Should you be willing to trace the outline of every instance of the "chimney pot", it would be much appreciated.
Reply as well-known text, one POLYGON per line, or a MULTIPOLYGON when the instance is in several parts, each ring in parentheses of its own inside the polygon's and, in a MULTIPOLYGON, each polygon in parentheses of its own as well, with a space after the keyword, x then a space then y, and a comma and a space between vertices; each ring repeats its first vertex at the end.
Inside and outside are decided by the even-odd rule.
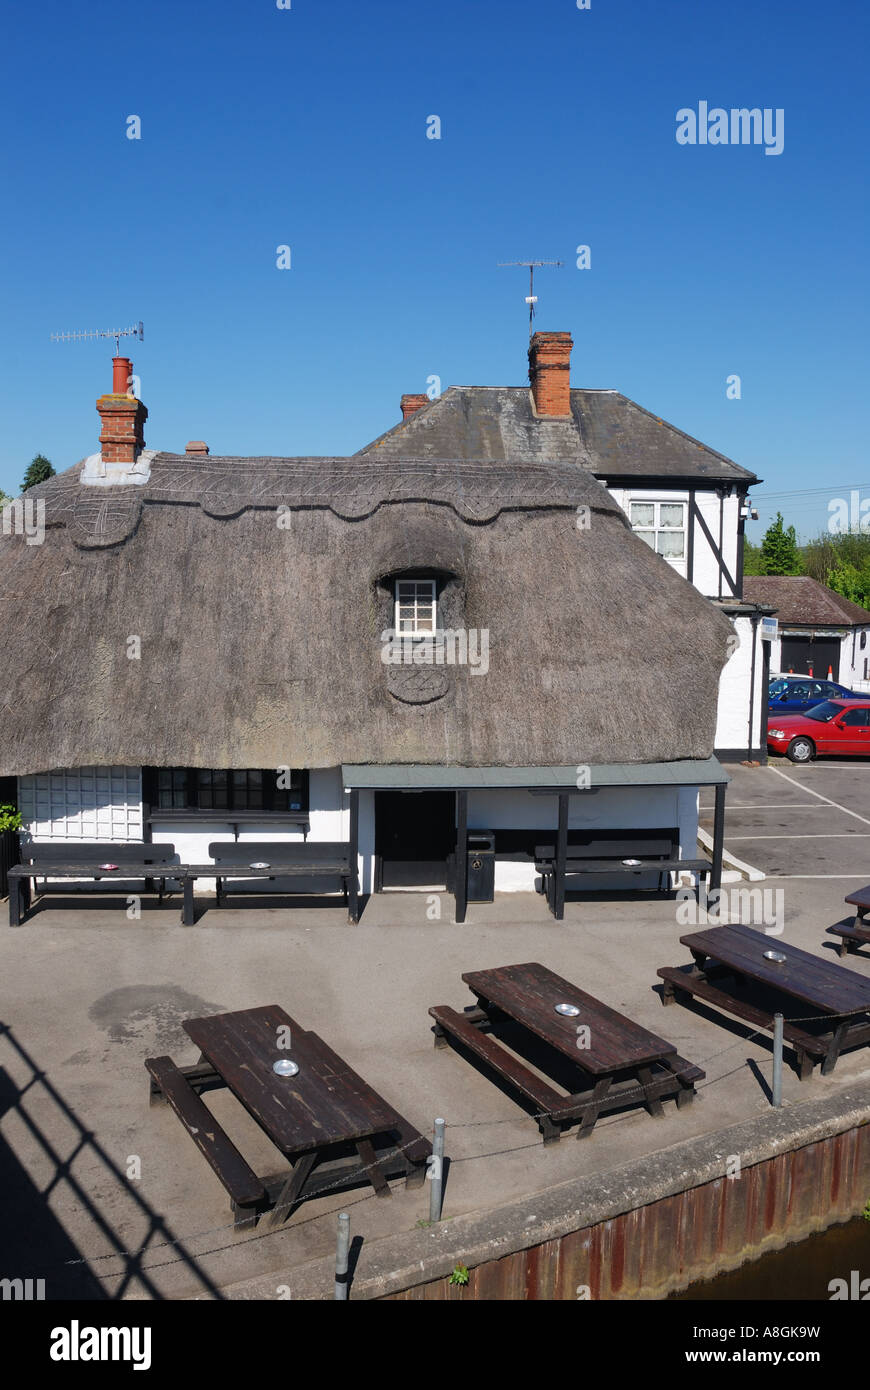
POLYGON ((129 378, 132 374, 132 363, 129 358, 113 358, 113 392, 102 396, 95 402, 102 424, 100 439, 102 463, 106 465, 125 467, 134 464, 139 454, 144 448, 144 423, 148 415, 147 409, 128 389, 129 378))
POLYGON ((428 395, 424 394, 406 394, 401 397, 401 406, 403 419, 407 419, 411 415, 430 403, 428 395))
POLYGON ((536 414, 541 417, 558 418, 569 418, 571 414, 570 391, 570 361, 573 341, 569 332, 538 332, 533 335, 529 349, 529 376, 536 414))
POLYGON ((203 441, 191 441, 186 444, 185 455, 209 456, 209 446, 203 441))
POLYGON ((129 394, 129 381, 132 374, 132 361, 125 357, 113 357, 113 381, 112 394, 129 394))

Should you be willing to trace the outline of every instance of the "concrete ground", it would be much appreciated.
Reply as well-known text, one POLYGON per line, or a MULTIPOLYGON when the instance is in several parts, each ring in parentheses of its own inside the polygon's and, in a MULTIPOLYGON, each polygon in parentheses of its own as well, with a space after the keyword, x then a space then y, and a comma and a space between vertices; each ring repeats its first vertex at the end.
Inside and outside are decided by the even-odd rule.
MULTIPOLYGON (((105 901, 50 900, 19 930, 0 929, 3 1020, 9 1030, 0 1035, 0 1187, 4 1194, 5 1276, 46 1278, 48 1295, 185 1297, 272 1272, 278 1298, 283 1273, 334 1249, 336 1211, 348 1210, 365 1259, 377 1238, 412 1229, 428 1217, 428 1186, 377 1200, 370 1188, 305 1203, 278 1233, 234 1235, 226 1194, 170 1110, 148 1107, 144 1057, 167 1053, 184 1065, 197 1057, 180 1024, 187 1017, 274 1002, 318 1033, 411 1121, 428 1133, 437 1114, 448 1121, 445 1218, 487 1209, 580 1175, 593 1175, 769 1111, 770 1042, 724 1016, 677 1005, 663 1010, 656 988, 658 966, 689 963, 678 937, 696 925, 684 919, 685 905, 653 896, 569 896, 564 924, 554 923, 538 895, 500 895, 492 905, 472 905, 465 925, 452 924, 452 899, 441 898, 442 920, 431 920, 433 900, 403 892, 371 898, 358 928, 347 927, 341 906, 206 909, 196 928, 180 928, 177 900, 161 909, 147 904, 138 922, 105 901), (452 1050, 434 1051, 427 1006, 440 1002, 460 1008, 473 1000, 460 978, 463 971, 536 959, 668 1039, 708 1073, 694 1105, 680 1111, 669 1101, 660 1120, 637 1108, 604 1116, 589 1141, 575 1142, 575 1129, 544 1150, 535 1122, 483 1074, 452 1050)), ((845 919, 844 894, 870 880, 870 803, 867 767, 787 766, 732 770, 726 840, 734 853, 774 875, 760 887, 781 890, 785 940, 836 962, 827 926, 845 919)), ((227 1092, 206 1099, 257 1171, 276 1173, 281 1159, 227 1092)), ((786 1104, 826 1098, 870 1076, 867 1049, 841 1057, 833 1076, 801 1082, 786 1069, 786 1104)), ((846 960, 841 968, 870 976, 870 952, 846 960)))

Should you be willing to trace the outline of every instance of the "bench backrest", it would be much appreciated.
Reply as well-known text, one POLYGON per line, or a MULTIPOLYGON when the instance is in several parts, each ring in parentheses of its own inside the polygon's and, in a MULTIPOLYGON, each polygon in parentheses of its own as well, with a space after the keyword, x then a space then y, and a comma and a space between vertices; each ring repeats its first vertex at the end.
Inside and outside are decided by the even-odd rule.
MULTIPOLYGON (((621 860, 625 858, 669 858, 675 855, 679 847, 679 830, 675 828, 654 828, 640 831, 607 830, 568 830, 567 859, 608 859, 621 860)), ((535 845, 535 859, 551 859, 555 857, 555 842, 535 845)))
POLYGON ((340 860, 349 861, 350 847, 348 842, 318 842, 294 840, 293 841, 241 842, 212 842, 209 846, 209 855, 217 865, 232 866, 247 866, 256 861, 277 865, 282 863, 315 865, 319 862, 340 860))
POLYGON ((48 843, 31 842, 21 844, 20 853, 22 864, 45 865, 69 864, 95 867, 103 863, 115 863, 123 867, 138 867, 169 864, 175 860, 175 844, 132 843, 128 842, 52 842, 48 843))

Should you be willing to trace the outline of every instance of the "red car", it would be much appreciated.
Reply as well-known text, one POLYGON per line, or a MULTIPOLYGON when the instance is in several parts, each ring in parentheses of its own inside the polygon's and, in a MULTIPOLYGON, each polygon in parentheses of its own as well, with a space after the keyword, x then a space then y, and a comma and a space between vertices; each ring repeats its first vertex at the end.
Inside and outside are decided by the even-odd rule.
POLYGON ((767 733, 768 747, 777 753, 784 754, 795 763, 810 762, 817 754, 870 755, 870 699, 851 698, 824 701, 801 713, 779 716, 772 714, 769 719, 767 733))

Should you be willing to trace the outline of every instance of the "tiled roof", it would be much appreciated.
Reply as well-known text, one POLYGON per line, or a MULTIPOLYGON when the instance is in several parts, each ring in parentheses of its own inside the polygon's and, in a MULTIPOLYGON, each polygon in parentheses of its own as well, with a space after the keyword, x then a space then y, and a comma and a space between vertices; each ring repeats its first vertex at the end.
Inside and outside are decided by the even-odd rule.
POLYGON ((870 624, 870 612, 840 595, 831 589, 808 576, 746 576, 744 580, 744 597, 776 608, 779 622, 814 626, 848 626, 870 624))

